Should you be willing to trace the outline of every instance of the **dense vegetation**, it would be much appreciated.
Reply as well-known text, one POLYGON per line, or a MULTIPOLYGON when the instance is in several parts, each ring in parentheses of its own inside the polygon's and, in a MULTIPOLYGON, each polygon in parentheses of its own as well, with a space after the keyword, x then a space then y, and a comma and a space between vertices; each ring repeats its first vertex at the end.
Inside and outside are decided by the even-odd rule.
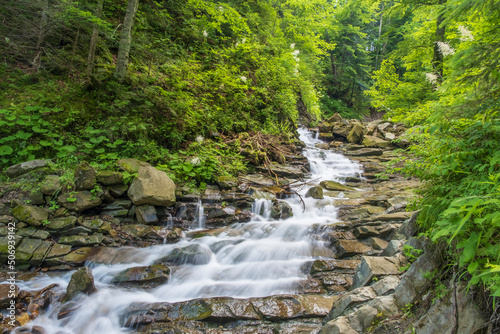
POLYGON ((499 111, 500 49, 499 0, 252 0, 163 0, 78 1, 74 0, 0 0, 0 126, 0 166, 41 157, 50 158, 61 164, 71 164, 83 159, 104 165, 120 157, 138 157, 161 165, 179 179, 201 183, 224 171, 235 172, 244 168, 239 150, 237 133, 246 138, 253 131, 276 134, 293 132, 299 121, 306 123, 337 112, 346 117, 359 118, 373 110, 386 111, 386 117, 415 126, 411 151, 415 158, 400 171, 419 177, 426 182, 422 192, 420 223, 433 239, 446 241, 459 272, 473 284, 481 284, 495 296, 500 296, 500 132, 499 111), (230 145, 223 138, 233 136, 230 145))

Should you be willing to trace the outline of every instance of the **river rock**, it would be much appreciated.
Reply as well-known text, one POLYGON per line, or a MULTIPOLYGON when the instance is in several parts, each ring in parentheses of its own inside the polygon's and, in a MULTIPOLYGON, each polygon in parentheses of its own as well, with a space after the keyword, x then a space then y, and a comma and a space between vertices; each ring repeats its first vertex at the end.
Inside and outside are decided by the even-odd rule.
POLYGON ((354 240, 336 240, 335 245, 335 249, 338 257, 341 258, 366 253, 372 250, 370 247, 358 241, 354 240))
POLYGON ((403 265, 398 257, 377 257, 363 256, 361 261, 356 271, 353 282, 353 289, 364 286, 368 283, 371 282, 374 277, 389 275, 396 275, 400 274, 399 268, 403 265))
POLYGON ((312 187, 306 192, 305 197, 308 198, 306 197, 311 197, 315 199, 322 199, 324 198, 323 193, 323 188, 319 187, 312 187))
POLYGON ((367 147, 381 148, 385 148, 389 146, 390 144, 390 142, 384 140, 373 136, 365 136, 362 142, 363 145, 367 147))
POLYGON ((158 220, 158 219, 156 210, 154 206, 150 205, 141 205, 136 208, 135 212, 138 222, 142 224, 153 224, 159 221, 158 220))
POLYGON ((94 195, 88 191, 80 191, 78 192, 61 194, 58 198, 58 202, 67 209, 72 211, 81 212, 97 206, 101 205, 102 201, 99 197, 94 195))
POLYGON ((66 295, 64 300, 67 302, 74 298, 77 294, 82 293, 89 295, 97 291, 97 290, 94 284, 94 278, 91 271, 88 267, 83 267, 85 268, 81 268, 72 274, 70 281, 67 287, 66 295))
POLYGON ((87 161, 82 161, 74 171, 74 179, 76 190, 80 191, 81 190, 89 190, 93 189, 96 183, 96 171, 87 161))
POLYGON ((175 183, 167 176, 165 172, 160 171, 153 167, 148 166, 146 167, 140 167, 138 171, 138 176, 132 183, 128 191, 128 195, 135 205, 139 205, 148 204, 167 207, 175 204, 176 199, 175 196, 175 183))
POLYGON ((131 238, 136 240, 149 239, 160 239, 159 235, 157 233, 153 227, 148 225, 142 224, 131 224, 133 225, 128 225, 122 226, 118 229, 122 232, 128 234, 131 238))
POLYGON ((75 227, 77 220, 77 218, 73 216, 67 216, 69 217, 64 217, 52 219, 50 220, 50 224, 46 225, 49 230, 57 231, 69 229, 75 227))
POLYGON ((44 195, 51 196, 57 191, 61 189, 62 187, 61 180, 60 182, 60 177, 56 175, 47 175, 40 185, 40 190, 44 195))
POLYGON ((0 307, 5 311, 10 304, 11 299, 15 299, 18 297, 20 290, 18 286, 14 284, 12 286, 9 284, 0 284, 0 307), (13 298, 8 296, 12 293, 13 297, 13 298))
POLYGON ((358 144, 362 142, 363 138, 363 133, 364 129, 362 125, 360 124, 355 124, 354 126, 347 137, 347 141, 350 143, 353 143, 358 144))
POLYGON ((155 264, 155 265, 136 267, 130 268, 123 271, 113 278, 112 283, 117 284, 130 284, 144 286, 148 286, 160 284, 165 283, 168 281, 170 274, 170 268, 162 264, 155 264))
POLYGON ((355 190, 354 188, 344 185, 334 181, 321 181, 320 184, 322 187, 328 190, 333 191, 351 191, 355 190))
POLYGON ((152 166, 149 163, 132 158, 127 158, 125 159, 121 159, 116 161, 116 165, 122 170, 123 170, 132 174, 137 173, 140 167, 148 167, 152 166))
POLYGON ((67 244, 73 246, 86 246, 97 245, 101 244, 105 237, 101 234, 94 234, 92 235, 87 235, 89 236, 81 235, 73 235, 61 237, 58 242, 62 244, 67 244))
POLYGON ((281 201, 274 201, 271 210, 271 217, 274 219, 287 219, 291 217, 293 217, 293 211, 289 204, 288 203, 281 201))
POLYGON ((212 255, 212 253, 208 247, 198 244, 192 244, 187 246, 174 248, 169 254, 163 257, 156 262, 164 262, 179 265, 184 264, 188 264, 201 265, 209 263, 212 255))
POLYGON ((29 172, 36 169, 48 166, 48 164, 49 160, 46 160, 40 159, 38 160, 34 160, 10 166, 10 167, 6 169, 4 173, 9 177, 12 178, 16 177, 29 172))
POLYGON ((63 256, 55 257, 49 259, 48 256, 45 262, 47 266, 67 265, 72 266, 81 266, 87 261, 91 259, 93 255, 99 251, 99 247, 81 247, 63 256))
POLYGON ((123 174, 119 172, 105 171, 99 171, 96 176, 98 181, 102 184, 105 185, 112 185, 123 184, 123 174))
POLYGON ((17 205, 12 211, 12 215, 17 219, 22 222, 26 223, 29 225, 37 227, 42 226, 44 221, 48 220, 48 212, 44 209, 39 207, 27 205, 17 205))

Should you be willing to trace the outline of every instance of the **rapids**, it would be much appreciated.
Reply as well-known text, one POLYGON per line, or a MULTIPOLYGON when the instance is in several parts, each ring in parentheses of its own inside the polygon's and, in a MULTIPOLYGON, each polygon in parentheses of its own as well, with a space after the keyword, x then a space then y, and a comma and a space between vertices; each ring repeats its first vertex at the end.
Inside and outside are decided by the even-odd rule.
MULTIPOLYGON (((81 334, 88 333, 101 334, 128 333, 120 322, 120 313, 130 304, 136 302, 174 302, 206 297, 223 296, 241 298, 300 293, 300 285, 307 277, 301 268, 305 263, 317 258, 334 256, 321 238, 315 238, 312 232, 323 225, 336 222, 337 209, 332 205, 334 198, 326 196, 322 201, 304 197, 305 210, 297 197, 284 200, 293 208, 293 217, 285 220, 274 220, 270 219, 271 201, 257 198, 253 206, 254 217, 251 222, 234 224, 224 232, 217 235, 193 239, 186 238, 175 244, 158 245, 146 248, 127 249, 131 254, 127 263, 107 265, 90 263, 98 292, 89 296, 81 296, 69 306, 78 308, 65 319, 58 320, 57 315, 63 306, 60 302, 54 302, 47 311, 28 325, 42 325, 48 333, 81 334), (169 254, 173 249, 198 243, 207 259, 206 264, 172 266, 170 281, 153 289, 129 289, 115 286, 110 283, 115 275, 128 268, 149 265, 169 254)), ((299 129, 300 139, 307 144, 303 153, 309 160, 311 172, 306 181, 332 180, 342 182, 345 177, 361 175, 361 166, 341 155, 315 148, 315 144, 321 142, 314 134, 304 129, 299 129)), ((53 283, 59 283, 58 292, 63 294, 73 272, 62 273, 47 273, 25 282, 19 282, 19 288, 26 290, 36 290, 53 283)), ((200 203, 197 220, 192 224, 194 229, 204 228, 203 208, 200 203)), ((308 186, 298 191, 304 196, 308 186)))

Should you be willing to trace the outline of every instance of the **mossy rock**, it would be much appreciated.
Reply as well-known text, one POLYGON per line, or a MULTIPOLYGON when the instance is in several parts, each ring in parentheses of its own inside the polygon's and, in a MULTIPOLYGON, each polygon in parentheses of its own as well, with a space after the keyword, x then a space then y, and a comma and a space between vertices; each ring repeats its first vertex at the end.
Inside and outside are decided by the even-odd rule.
POLYGON ((34 206, 26 205, 17 205, 12 211, 12 215, 17 219, 22 222, 26 223, 29 225, 38 227, 43 225, 43 221, 46 221, 48 218, 48 212, 42 208, 34 206))
POLYGON ((126 158, 128 159, 121 159, 116 162, 116 165, 121 169, 130 173, 137 173, 140 167, 152 166, 150 164, 146 162, 131 158, 126 158))
POLYGON ((40 185, 40 189, 43 194, 49 196, 51 196, 62 187, 61 180, 60 182, 60 177, 56 175, 47 175, 44 180, 40 185))
POLYGON ((88 267, 83 267, 85 268, 81 268, 72 275, 70 281, 68 285, 67 290, 66 296, 64 301, 66 302, 72 299, 77 295, 81 293, 89 295, 97 291, 97 290, 94 284, 94 278, 91 271, 88 267))
POLYGON ((97 180, 104 185, 110 185, 123 184, 124 178, 123 179, 123 174, 119 172, 105 171, 101 171, 97 173, 97 180))
POLYGON ((334 181, 323 181, 319 184, 324 188, 331 191, 351 191, 355 190, 354 188, 344 185, 334 181))
POLYGON ((223 189, 230 189, 234 187, 238 187, 239 183, 237 178, 232 176, 219 176, 216 181, 220 188, 223 189))
POLYGON ((82 161, 79 165, 75 170, 74 174, 76 190, 89 190, 93 189, 96 184, 96 170, 85 161, 82 161))

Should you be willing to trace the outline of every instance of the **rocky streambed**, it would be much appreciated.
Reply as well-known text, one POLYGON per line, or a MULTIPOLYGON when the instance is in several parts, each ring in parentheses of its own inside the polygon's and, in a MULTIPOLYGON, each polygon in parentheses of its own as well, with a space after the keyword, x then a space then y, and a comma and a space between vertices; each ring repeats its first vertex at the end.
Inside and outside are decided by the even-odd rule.
MULTIPOLYGON (((270 169, 282 182, 303 184, 297 191, 301 196, 284 197, 282 189, 260 174, 248 175, 239 179, 224 178, 201 194, 180 193, 164 174, 145 163, 131 159, 119 161, 122 170, 138 175, 129 187, 120 172, 98 172, 84 164, 75 172, 77 192, 58 194, 60 178, 56 175, 44 175, 39 194, 6 193, 3 197, 2 215, 4 242, 8 237, 8 222, 16 222, 16 247, 17 265, 30 271, 19 275, 16 293, 16 328, 8 327, 8 317, 3 318, 5 328, 16 333, 365 333, 402 333, 406 308, 422 301, 431 283, 430 273, 439 269, 440 261, 425 240, 414 238, 416 212, 405 211, 420 182, 395 175, 378 177, 385 169, 383 163, 393 158, 392 148, 403 142, 401 125, 378 121, 365 125, 335 117, 320 125, 320 132, 301 130, 301 139, 306 145, 301 153, 287 157, 286 164, 271 164, 270 169), (402 251, 405 244, 426 251, 410 266, 402 251), (59 208, 48 206, 54 200, 59 208)), ((472 333, 484 324, 480 312, 468 306, 470 302, 462 289, 456 289, 452 305, 460 305, 448 311, 450 295, 443 295, 415 325, 416 333, 434 333, 430 324, 442 323, 440 331, 454 324, 463 333, 472 333), (457 321, 434 317, 453 313, 459 306, 461 316, 457 321)), ((44 169, 44 162, 37 162, 31 167, 13 167, 13 177, 30 177, 44 169)), ((0 303, 9 303, 7 283, 0 286, 0 303)), ((8 254, 8 248, 1 248, 0 254, 4 263, 8 254)))

